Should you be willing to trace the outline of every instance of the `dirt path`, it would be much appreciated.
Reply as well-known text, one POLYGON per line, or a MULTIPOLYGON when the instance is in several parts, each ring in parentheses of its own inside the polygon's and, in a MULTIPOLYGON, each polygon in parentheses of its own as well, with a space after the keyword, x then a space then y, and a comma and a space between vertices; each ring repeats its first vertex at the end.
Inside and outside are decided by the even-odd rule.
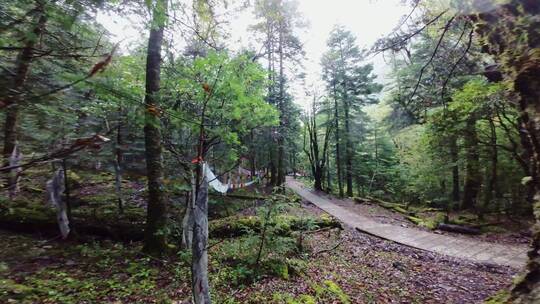
POLYGON ((525 246, 514 246, 490 243, 463 239, 445 235, 436 234, 415 229, 376 222, 372 219, 362 215, 354 213, 308 190, 299 182, 292 179, 287 179, 287 186, 303 198, 341 221, 345 224, 363 232, 415 248, 443 254, 453 257, 467 259, 475 262, 484 263, 489 263, 514 267, 519 268, 524 266, 527 259, 525 246))

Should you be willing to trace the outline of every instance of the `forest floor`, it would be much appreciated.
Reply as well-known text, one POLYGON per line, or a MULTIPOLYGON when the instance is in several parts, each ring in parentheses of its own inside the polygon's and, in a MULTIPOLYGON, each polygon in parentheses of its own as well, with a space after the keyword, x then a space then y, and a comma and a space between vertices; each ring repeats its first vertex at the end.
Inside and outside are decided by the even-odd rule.
MULTIPOLYGON (((268 276, 250 284, 231 285, 225 270, 215 257, 219 250, 210 250, 211 282, 216 303, 478 303, 509 285, 516 270, 511 268, 471 263, 428 252, 413 249, 351 230, 344 229, 311 234, 306 239, 306 245, 312 253, 298 260, 304 263, 300 272, 289 277, 268 276)), ((121 244, 108 241, 74 244, 45 240, 35 236, 15 234, 1 231, 0 238, 4 249, 0 251, 0 303, 92 303, 96 301, 114 303, 189 303, 189 265, 182 258, 159 262, 140 254, 140 243, 121 244)), ((320 212, 312 207, 306 206, 310 212, 320 212)))
MULTIPOLYGON (((513 277, 518 270, 508 267, 474 263, 407 247, 347 228, 343 229, 328 227, 285 237, 277 237, 269 241, 275 247, 266 249, 260 272, 247 262, 260 242, 257 233, 240 236, 210 239, 209 258, 210 282, 214 303, 478 303, 510 285, 513 277), (279 252, 283 247, 291 250, 279 252)), ((104 237, 86 238, 75 241, 63 241, 46 234, 34 232, 28 233, 0 230, 0 303, 190 303, 190 254, 173 242, 170 255, 160 260, 141 254, 141 241, 114 241, 104 237)), ((232 214, 252 220, 259 207, 254 201, 228 202, 210 199, 211 218, 229 221, 232 214)), ((96 201, 114 188, 108 177, 101 177, 100 182, 88 182, 83 175, 80 188, 73 192, 84 202, 96 201)), ((302 203, 289 194, 291 203, 280 211, 280 216, 319 218, 326 216, 324 212, 310 204, 302 203)), ((144 215, 144 201, 140 196, 142 183, 134 181, 129 183, 131 201, 126 206, 131 218, 144 215), (135 213, 137 207, 143 212, 135 213)), ((113 197, 106 198, 111 208, 106 209, 99 203, 98 212, 90 212, 92 218, 113 212, 116 207, 113 197)), ((43 197, 33 192, 23 194, 25 200, 34 197, 41 202, 43 197)), ((133 225, 141 225, 138 218, 133 225)))

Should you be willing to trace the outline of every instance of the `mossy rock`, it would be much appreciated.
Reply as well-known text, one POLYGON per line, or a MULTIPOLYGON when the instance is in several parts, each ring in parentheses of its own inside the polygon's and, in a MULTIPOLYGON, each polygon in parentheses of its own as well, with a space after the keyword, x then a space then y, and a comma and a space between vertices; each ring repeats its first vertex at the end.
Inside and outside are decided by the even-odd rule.
POLYGON ((510 296, 511 298, 510 292, 507 290, 501 290, 495 294, 484 301, 484 304, 504 304, 511 303, 510 300, 510 296))
POLYGON ((431 230, 435 230, 437 228, 438 224, 444 221, 444 215, 443 213, 439 213, 434 216, 435 217, 427 218, 421 218, 412 216, 408 216, 407 219, 417 225, 431 230))
POLYGON ((340 302, 344 304, 348 304, 351 303, 350 297, 345 293, 339 285, 334 282, 330 280, 325 280, 324 283, 327 289, 327 292, 338 298, 340 302))
POLYGON ((83 182, 83 179, 76 173, 74 171, 68 170, 67 173, 68 180, 68 184, 71 189, 76 189, 81 187, 83 182))

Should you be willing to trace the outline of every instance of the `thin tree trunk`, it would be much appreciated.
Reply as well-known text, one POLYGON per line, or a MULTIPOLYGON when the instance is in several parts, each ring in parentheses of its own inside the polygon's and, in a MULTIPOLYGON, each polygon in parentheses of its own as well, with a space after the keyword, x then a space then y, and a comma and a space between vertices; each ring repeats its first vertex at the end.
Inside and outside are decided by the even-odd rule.
POLYGON ((339 121, 339 117, 338 102, 337 100, 335 84, 333 84, 334 86, 333 90, 334 92, 334 122, 335 126, 336 156, 337 181, 338 181, 339 196, 342 197, 344 196, 344 192, 342 179, 340 149, 340 144, 339 121))
POLYGON ((254 131, 255 130, 251 129, 250 134, 250 149, 251 147, 250 156, 250 169, 251 177, 254 178, 255 178, 257 169, 256 168, 256 148, 254 144, 254 131))
POLYGON ((450 153, 452 164, 452 201, 459 202, 460 198, 459 171, 459 156, 457 142, 457 137, 453 135, 450 139, 450 153))
POLYGON ((278 151, 277 182, 277 186, 282 185, 285 181, 285 153, 284 149, 285 131, 285 112, 284 105, 285 101, 284 90, 284 83, 285 79, 283 61, 283 30, 280 26, 279 33, 279 107, 280 115, 278 138, 278 151))
POLYGON ((293 151, 291 155, 290 156, 290 162, 292 166, 292 168, 293 178, 296 179, 297 172, 296 165, 296 155, 297 153, 296 148, 293 148, 293 151))
MULTIPOLYGON (((117 196, 117 202, 120 214, 123 214, 124 210, 123 205, 122 180, 122 173, 123 153, 122 146, 123 142, 122 131, 122 126, 120 122, 117 127, 117 131, 116 142, 114 148, 115 156, 114 160, 115 180, 115 189, 117 196)), ((119 114, 122 110, 120 107, 119 114)))
POLYGON ((183 218, 182 227, 182 248, 192 248, 193 233, 194 223, 194 218, 193 213, 194 215, 195 202, 197 195, 196 193, 197 189, 195 176, 191 170, 191 180, 190 178, 191 186, 191 190, 188 194, 186 199, 186 210, 183 218))
POLYGON ((352 164, 353 154, 352 144, 350 136, 350 126, 349 105, 346 99, 344 102, 345 124, 345 128, 346 160, 346 180, 347 188, 346 193, 348 197, 353 197, 353 175, 352 177, 353 168, 352 164))
POLYGON ((476 118, 474 114, 466 120, 466 128, 464 132, 464 137, 466 152, 466 166, 464 190, 461 206, 462 209, 473 209, 477 206, 476 202, 481 183, 482 177, 480 171, 478 141, 476 127, 476 118))
POLYGON ((357 193, 358 196, 361 197, 362 197, 364 193, 363 192, 362 184, 360 176, 356 176, 357 193))
POLYGON ((70 224, 71 230, 72 232, 74 226, 72 214, 71 201, 69 183, 66 158, 62 159, 62 169, 64 176, 64 191, 65 203, 67 215, 68 220, 70 224))
POLYGON ((497 191, 497 178, 498 168, 497 170, 498 161, 497 140, 496 129, 494 121, 490 117, 489 121, 490 131, 490 145, 491 151, 490 155, 491 159, 491 166, 488 174, 485 175, 488 180, 486 186, 484 196, 484 201, 480 216, 483 216, 483 211, 488 208, 492 201, 494 192, 497 191))
POLYGON ((145 150, 148 185, 148 195, 147 218, 145 233, 145 240, 143 250, 147 253, 157 256, 163 255, 167 247, 167 239, 165 231, 167 223, 167 206, 163 180, 163 167, 160 122, 157 109, 159 105, 160 76, 161 60, 161 47, 163 42, 164 24, 164 20, 158 20, 160 13, 156 9, 164 9, 163 15, 166 15, 167 7, 167 0, 158 0, 156 5, 159 7, 154 10, 153 15, 153 25, 151 29, 148 44, 148 48, 146 68, 146 89, 145 98, 146 112, 144 132, 145 134, 145 150))
POLYGON ((329 150, 326 152, 326 156, 327 164, 325 172, 326 172, 326 179, 327 181, 326 190, 329 194, 331 192, 332 184, 331 174, 330 170, 331 166, 330 159, 330 152, 329 150))
POLYGON ((202 179, 197 196, 196 202, 193 211, 193 223, 192 262, 192 288, 194 303, 199 304, 211 304, 208 277, 208 256, 207 252, 208 244, 208 220, 207 216, 208 212, 208 181, 203 169, 202 179))
MULTIPOLYGON (((268 94, 267 99, 268 103, 275 105, 274 94, 275 77, 274 68, 274 58, 273 35, 272 26, 268 20, 267 23, 267 37, 266 37, 268 64, 267 70, 268 74, 268 94)), ((270 128, 268 132, 268 137, 270 145, 268 148, 269 154, 269 169, 270 173, 269 186, 273 187, 277 185, 277 173, 275 159, 274 143, 273 128, 270 128)))
POLYGON ((258 267, 262 257, 262 253, 263 251, 266 238, 266 234, 268 226, 272 211, 272 206, 268 206, 268 210, 265 217, 265 220, 261 234, 261 239, 258 250, 256 259, 255 266, 258 267))

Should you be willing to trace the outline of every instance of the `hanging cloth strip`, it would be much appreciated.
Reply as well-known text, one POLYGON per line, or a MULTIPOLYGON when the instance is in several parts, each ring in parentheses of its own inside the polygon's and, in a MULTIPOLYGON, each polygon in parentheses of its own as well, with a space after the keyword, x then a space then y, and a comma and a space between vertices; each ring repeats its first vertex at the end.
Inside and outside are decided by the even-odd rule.
POLYGON ((211 187, 218 192, 222 193, 226 193, 229 189, 236 189, 250 186, 258 181, 258 178, 249 182, 245 183, 235 184, 231 184, 231 179, 228 180, 230 181, 226 184, 221 183, 215 175, 211 170, 209 166, 205 163, 203 166, 208 182, 211 187))

